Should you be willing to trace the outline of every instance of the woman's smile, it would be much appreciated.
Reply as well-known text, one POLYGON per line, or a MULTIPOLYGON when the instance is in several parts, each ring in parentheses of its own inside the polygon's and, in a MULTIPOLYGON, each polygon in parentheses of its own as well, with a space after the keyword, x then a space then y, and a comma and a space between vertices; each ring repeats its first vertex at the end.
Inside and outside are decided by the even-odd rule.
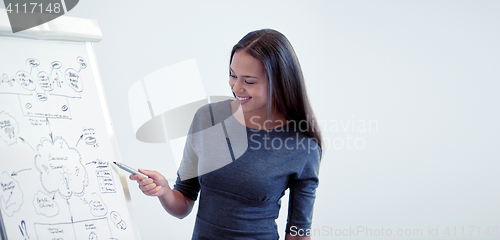
POLYGON ((241 105, 242 105, 248 102, 251 98, 252 97, 246 97, 236 96, 236 97, 238 100, 240 104, 241 105))

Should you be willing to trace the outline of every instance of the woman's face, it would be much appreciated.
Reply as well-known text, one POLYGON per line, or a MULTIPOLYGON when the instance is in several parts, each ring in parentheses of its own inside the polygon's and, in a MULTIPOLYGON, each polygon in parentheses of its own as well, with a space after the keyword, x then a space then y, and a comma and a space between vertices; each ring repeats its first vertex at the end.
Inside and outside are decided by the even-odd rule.
POLYGON ((241 107, 244 113, 248 113, 256 115, 265 116, 267 109, 267 105, 268 81, 264 67, 261 62, 248 54, 244 51, 237 51, 233 56, 230 68, 230 76, 229 83, 235 96, 241 107))

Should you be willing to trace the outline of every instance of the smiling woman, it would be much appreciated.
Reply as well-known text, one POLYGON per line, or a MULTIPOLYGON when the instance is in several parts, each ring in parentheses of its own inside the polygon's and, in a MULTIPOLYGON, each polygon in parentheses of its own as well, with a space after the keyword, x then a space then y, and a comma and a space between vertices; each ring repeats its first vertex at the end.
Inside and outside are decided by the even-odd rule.
MULTIPOLYGON (((231 107, 234 113, 236 109, 240 106, 244 116, 250 117, 251 116, 260 116, 265 117, 267 113, 268 92, 268 87, 269 85, 265 70, 261 62, 248 54, 244 51, 239 51, 234 54, 231 62, 229 83, 233 91, 233 94, 238 101, 234 101, 231 107)), ((276 114, 278 118, 283 118, 283 116, 276 114)), ((248 118, 245 122, 250 122, 248 118)))
MULTIPOLYGON (((321 135, 318 127, 314 124, 315 118, 307 96, 303 75, 298 58, 291 44, 283 34, 275 30, 269 29, 263 29, 257 31, 251 32, 242 38, 233 48, 231 54, 231 65, 230 74, 231 78, 236 77, 233 75, 233 67, 246 66, 240 71, 246 71, 253 74, 261 79, 261 85, 265 86, 266 90, 259 89, 259 93, 267 95, 265 108, 259 108, 264 111, 254 114, 262 118, 262 123, 266 120, 281 120, 283 119, 296 121, 300 127, 311 127, 305 134, 314 139, 321 147, 321 135)), ((235 97, 240 89, 235 89, 230 80, 230 84, 233 90, 235 97)), ((248 82, 252 85, 253 81, 247 80, 246 88, 253 92, 252 87, 248 86, 248 82)), ((268 129, 273 128, 268 125, 268 129)))
POLYGON ((321 157, 321 135, 314 123, 315 119, 307 97, 302 72, 297 58, 291 45, 284 35, 275 30, 264 29, 248 33, 232 48, 229 71, 229 84, 236 99, 213 103, 201 107, 195 115, 185 145, 183 159, 178 171, 178 177, 173 190, 170 188, 165 177, 155 171, 139 170, 150 177, 146 178, 138 174, 129 176, 133 180, 137 180, 140 188, 146 195, 157 196, 166 211, 176 217, 183 218, 191 212, 194 202, 199 198, 199 207, 192 239, 279 239, 276 222, 281 204, 281 199, 288 188, 290 194, 286 235, 286 239, 310 239, 297 233, 308 232, 311 227, 315 193, 319 183, 319 165, 321 157))

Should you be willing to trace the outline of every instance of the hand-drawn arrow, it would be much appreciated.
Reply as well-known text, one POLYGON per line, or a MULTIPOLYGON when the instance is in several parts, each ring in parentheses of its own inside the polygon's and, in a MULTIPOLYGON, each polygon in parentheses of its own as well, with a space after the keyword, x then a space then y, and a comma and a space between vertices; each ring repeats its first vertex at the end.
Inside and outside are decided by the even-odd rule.
POLYGON ((83 136, 85 135, 82 134, 77 142, 75 146, 75 149, 77 147, 81 139, 83 139, 83 136))
POLYGON ((17 176, 18 173, 22 171, 31 170, 31 168, 27 169, 23 169, 16 172, 15 170, 11 175, 12 176, 17 176))
POLYGON ((51 139, 52 143, 54 143, 53 136, 50 126, 50 123, 47 116, 46 119, 46 123, 49 129, 50 133, 49 135, 51 139))
POLYGON ((93 164, 97 164, 97 162, 96 161, 92 161, 87 163, 84 165, 93 164))
POLYGON ((18 138, 20 139, 25 143, 35 152, 34 148, 23 138, 21 137, 18 138))

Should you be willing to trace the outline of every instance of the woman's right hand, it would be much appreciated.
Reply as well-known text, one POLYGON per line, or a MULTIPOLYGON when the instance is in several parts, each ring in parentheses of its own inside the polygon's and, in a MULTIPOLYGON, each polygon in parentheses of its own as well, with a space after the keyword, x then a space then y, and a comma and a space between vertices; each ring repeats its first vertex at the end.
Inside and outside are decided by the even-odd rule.
POLYGON ((129 177, 130 179, 138 182, 140 188, 145 195, 158 197, 164 209, 172 215, 177 217, 182 218, 188 215, 191 211, 194 204, 194 200, 185 197, 182 193, 177 190, 172 190, 169 185, 165 177, 161 174, 155 171, 139 169, 139 172, 145 174, 150 178, 147 178, 140 174, 130 175, 129 177))
POLYGON ((169 186, 168 182, 163 175, 156 171, 147 170, 139 169, 139 172, 146 174, 150 178, 147 178, 139 174, 131 175, 130 174, 129 178, 138 182, 139 187, 144 194, 150 196, 160 196, 164 194, 169 191, 172 191, 169 186))

